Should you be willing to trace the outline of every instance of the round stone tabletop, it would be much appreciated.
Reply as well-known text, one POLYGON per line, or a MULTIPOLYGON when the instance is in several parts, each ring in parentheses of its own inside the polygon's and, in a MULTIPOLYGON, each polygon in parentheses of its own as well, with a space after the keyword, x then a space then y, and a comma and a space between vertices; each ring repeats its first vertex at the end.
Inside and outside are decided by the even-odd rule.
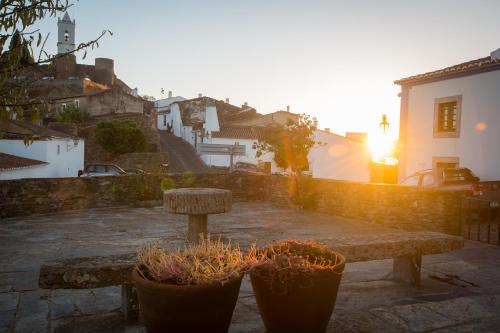
POLYGON ((196 215, 215 214, 229 212, 232 204, 231 191, 227 190, 211 188, 181 188, 179 189, 172 189, 164 192, 164 205, 169 213, 179 214, 196 215))

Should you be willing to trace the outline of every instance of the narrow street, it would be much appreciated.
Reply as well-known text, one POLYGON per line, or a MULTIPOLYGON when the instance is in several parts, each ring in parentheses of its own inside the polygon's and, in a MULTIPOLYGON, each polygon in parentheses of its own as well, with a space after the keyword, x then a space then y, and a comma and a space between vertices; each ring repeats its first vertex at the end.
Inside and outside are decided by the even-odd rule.
POLYGON ((169 154, 169 172, 180 173, 185 172, 200 173, 207 172, 210 170, 199 157, 193 147, 189 143, 178 137, 165 131, 160 131, 160 139, 161 151, 165 152, 169 154))

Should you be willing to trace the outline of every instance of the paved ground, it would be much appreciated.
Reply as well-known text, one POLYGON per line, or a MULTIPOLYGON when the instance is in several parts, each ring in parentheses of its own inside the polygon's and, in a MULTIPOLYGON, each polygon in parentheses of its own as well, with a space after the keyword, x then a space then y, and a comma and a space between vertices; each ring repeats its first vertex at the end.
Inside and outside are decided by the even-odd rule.
MULTIPOLYGON (((111 208, 0 220, 0 332, 113 332, 144 333, 142 326, 125 326, 121 318, 119 288, 115 287, 87 290, 40 290, 37 286, 39 267, 44 262, 59 258, 126 253, 132 251, 145 242, 158 240, 165 241, 173 247, 183 244, 186 227, 185 217, 168 215, 161 208, 145 209, 111 208)), ((344 275, 329 332, 500 332, 500 284, 500 247, 467 241, 465 249, 450 253, 424 257, 422 287, 414 288, 391 280, 392 260, 385 260, 349 264, 344 275)), ((323 214, 307 213, 278 208, 266 203, 238 203, 233 205, 233 213, 209 217, 209 229, 214 234, 246 245, 257 238, 260 242, 289 237, 325 239, 328 235, 328 224, 339 224, 344 229, 353 228, 369 234, 373 227, 357 221, 334 218, 323 214)), ((264 332, 249 282, 244 280, 230 332, 264 332)))
POLYGON ((162 151, 169 153, 169 171, 176 173, 188 172, 198 173, 207 172, 210 170, 203 162, 196 153, 193 147, 189 143, 184 140, 166 132, 167 131, 160 131, 160 143, 162 151))

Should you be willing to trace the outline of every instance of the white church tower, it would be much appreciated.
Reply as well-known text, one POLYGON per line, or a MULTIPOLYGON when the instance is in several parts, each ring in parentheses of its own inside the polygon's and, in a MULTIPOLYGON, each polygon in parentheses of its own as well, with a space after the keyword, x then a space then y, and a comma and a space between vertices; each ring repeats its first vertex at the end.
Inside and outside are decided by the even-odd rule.
POLYGON ((71 21, 69 14, 66 12, 63 18, 58 20, 58 41, 57 45, 58 49, 58 54, 74 51, 75 47, 75 24, 76 26, 75 20, 71 21))

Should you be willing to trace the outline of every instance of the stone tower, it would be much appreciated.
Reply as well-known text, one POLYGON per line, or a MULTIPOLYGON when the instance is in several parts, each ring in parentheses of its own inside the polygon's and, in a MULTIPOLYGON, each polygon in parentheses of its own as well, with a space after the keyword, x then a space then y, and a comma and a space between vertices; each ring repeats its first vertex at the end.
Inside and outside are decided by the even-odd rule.
POLYGON ((75 24, 76 26, 75 20, 71 21, 69 14, 66 12, 63 18, 58 20, 58 41, 57 45, 58 49, 58 54, 60 54, 73 51, 75 48, 75 24))

